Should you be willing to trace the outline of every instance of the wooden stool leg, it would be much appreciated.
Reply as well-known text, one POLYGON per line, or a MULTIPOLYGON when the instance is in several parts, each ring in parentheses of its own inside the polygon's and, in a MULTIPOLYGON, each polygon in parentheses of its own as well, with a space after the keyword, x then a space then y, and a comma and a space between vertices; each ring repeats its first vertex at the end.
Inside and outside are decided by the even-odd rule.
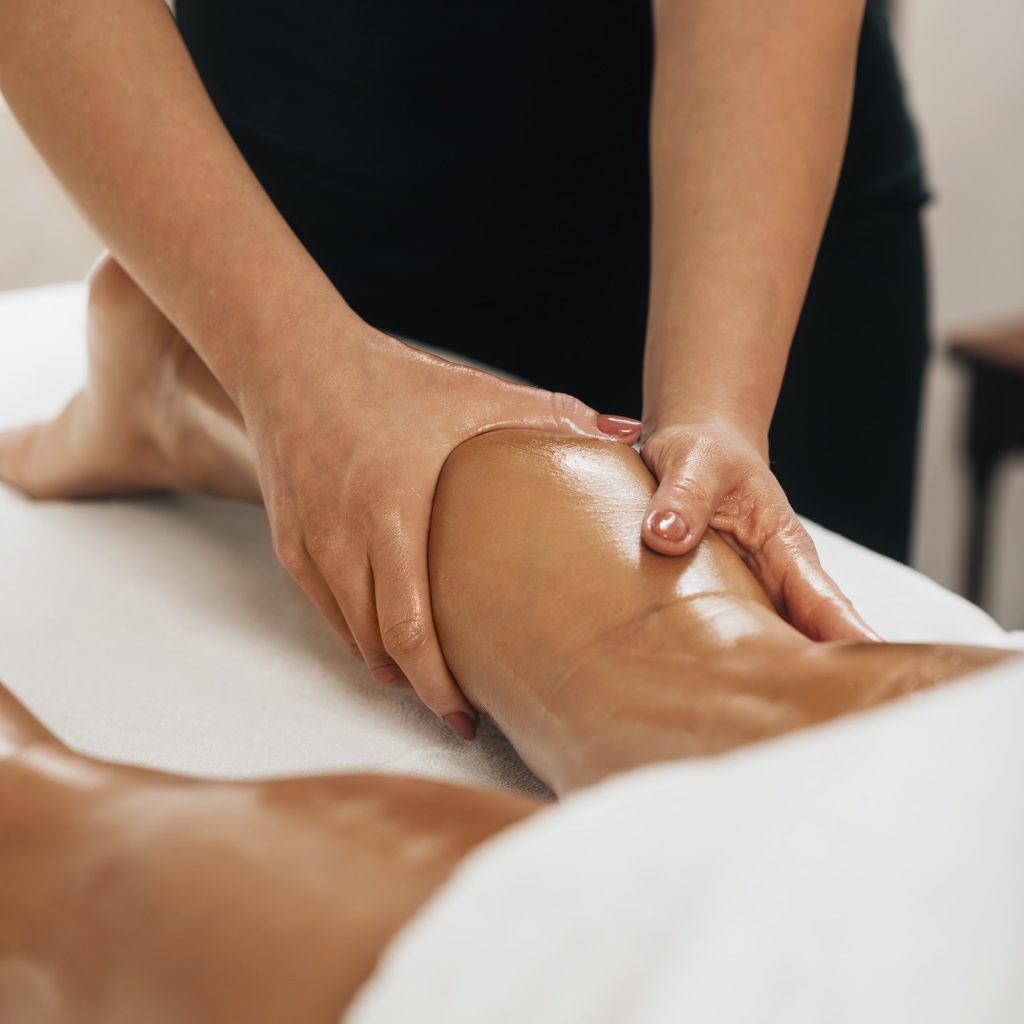
POLYGON ((967 582, 966 595, 970 601, 981 606, 983 597, 987 562, 987 539, 990 514, 990 503, 994 470, 994 459, 975 459, 971 463, 971 489, 968 518, 966 578, 967 582))

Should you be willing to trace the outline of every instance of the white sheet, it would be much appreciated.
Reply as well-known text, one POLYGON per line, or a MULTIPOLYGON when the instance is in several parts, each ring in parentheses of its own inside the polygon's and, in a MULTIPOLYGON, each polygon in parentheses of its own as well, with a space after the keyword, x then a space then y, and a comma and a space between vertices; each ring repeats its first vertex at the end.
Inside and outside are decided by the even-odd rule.
MULTIPOLYGON (((387 770, 533 790, 539 786, 495 731, 485 730, 482 740, 468 745, 455 738, 411 697, 376 687, 362 666, 348 655, 273 558, 262 510, 236 503, 181 497, 36 505, 0 485, 0 676, 39 716, 72 744, 97 755, 201 775, 228 777, 354 770, 387 770)), ((71 284, 0 294, 0 428, 54 412, 82 380, 84 286, 71 284)), ((875 626, 891 639, 936 639, 1008 644, 1007 635, 984 613, 914 572, 812 525, 824 562, 875 626)))
POLYGON ((674 764, 633 772, 563 802, 478 850, 393 945, 347 1018, 350 1024, 379 1024, 428 1019, 453 1024, 679 1024, 823 1024, 1019 1024, 1024 1018, 1024 687, 1024 660, 956 686, 719 759, 674 764))

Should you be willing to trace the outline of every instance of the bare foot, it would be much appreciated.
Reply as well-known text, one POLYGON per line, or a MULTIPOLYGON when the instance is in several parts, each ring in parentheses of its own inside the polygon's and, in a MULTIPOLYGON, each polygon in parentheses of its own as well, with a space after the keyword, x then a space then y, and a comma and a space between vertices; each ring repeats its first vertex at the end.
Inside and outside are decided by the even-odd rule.
POLYGON ((9 750, 0 770, 0 1021, 40 1024, 185 1024, 336 1021, 393 935, 476 845, 533 812, 539 804, 522 798, 398 776, 355 775, 252 783, 204 782, 99 762, 71 752, 42 728, 0 685, 0 741, 9 750))
POLYGON ((0 478, 35 498, 52 499, 133 493, 165 489, 195 490, 254 500, 259 498, 239 416, 212 375, 180 334, 113 259, 105 257, 90 279, 88 314, 88 382, 56 419, 0 434, 0 478))

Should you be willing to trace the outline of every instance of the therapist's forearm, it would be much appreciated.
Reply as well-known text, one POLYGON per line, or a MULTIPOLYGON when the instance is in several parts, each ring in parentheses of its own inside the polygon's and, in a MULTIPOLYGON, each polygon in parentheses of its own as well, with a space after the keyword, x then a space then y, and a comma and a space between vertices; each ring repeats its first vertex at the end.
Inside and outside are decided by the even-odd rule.
POLYGON ((128 271, 193 344, 229 391, 235 391, 242 373, 275 361, 275 348, 283 334, 332 330, 355 318, 284 221, 251 172, 212 105, 163 0, 5 0, 0 5, 0 87, 21 124, 104 242, 128 271))
POLYGON ((766 432, 775 406, 788 353, 835 188, 848 128, 863 0, 784 0, 768 5, 759 0, 655 0, 656 56, 651 128, 652 188, 652 283, 645 372, 645 416, 650 430, 664 424, 726 417, 757 433, 766 432))

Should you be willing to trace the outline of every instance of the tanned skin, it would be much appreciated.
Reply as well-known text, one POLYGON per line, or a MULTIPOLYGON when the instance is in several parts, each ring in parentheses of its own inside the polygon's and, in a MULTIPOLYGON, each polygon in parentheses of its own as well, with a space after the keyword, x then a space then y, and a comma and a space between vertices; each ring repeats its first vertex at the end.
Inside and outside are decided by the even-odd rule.
MULTIPOLYGON (((0 709, 0 1020, 52 1024, 333 1021, 347 1006, 390 939, 477 845, 544 806, 538 801, 411 778, 365 775, 252 783, 205 782, 100 762, 68 750, 3 690, 0 709)), ((623 444, 537 431, 497 430, 465 442, 448 457, 433 502, 429 558, 435 616, 447 664, 474 708, 498 722, 528 765, 560 795, 645 763, 721 753, 926 689, 1010 656, 1006 652, 957 645, 815 644, 781 618, 738 553, 713 531, 687 556, 667 558, 642 545, 639 526, 657 484, 638 455, 623 444)), ((41 499, 175 488, 259 501, 260 489, 241 416, 200 358, 115 262, 107 260, 93 278, 89 302, 89 382, 55 421, 0 436, 0 478, 41 499)))

